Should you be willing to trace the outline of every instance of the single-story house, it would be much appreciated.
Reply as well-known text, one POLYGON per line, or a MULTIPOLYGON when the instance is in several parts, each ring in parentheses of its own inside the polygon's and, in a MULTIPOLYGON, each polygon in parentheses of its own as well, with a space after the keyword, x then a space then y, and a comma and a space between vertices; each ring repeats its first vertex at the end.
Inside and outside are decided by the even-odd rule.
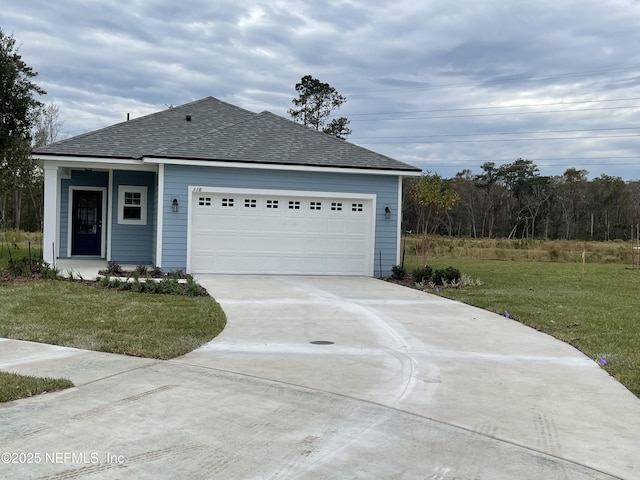
POLYGON ((180 270, 191 273, 362 275, 387 275, 400 258, 402 177, 420 175, 420 169, 265 111, 257 114, 210 97, 47 145, 32 152, 44 169, 44 211, 43 256, 52 265, 60 258, 94 258, 125 264, 156 265, 166 271, 180 270))

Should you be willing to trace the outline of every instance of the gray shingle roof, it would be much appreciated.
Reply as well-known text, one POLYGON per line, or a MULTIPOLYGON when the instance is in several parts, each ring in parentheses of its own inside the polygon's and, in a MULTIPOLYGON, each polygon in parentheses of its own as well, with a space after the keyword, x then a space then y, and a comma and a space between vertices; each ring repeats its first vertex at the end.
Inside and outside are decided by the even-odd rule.
POLYGON ((347 168, 416 171, 420 169, 304 126, 266 111, 258 114, 234 106, 210 97, 201 100, 91 132, 46 146, 34 151, 34 155, 80 156, 123 159, 159 158, 174 160, 178 163, 191 160, 293 165, 347 168), (191 121, 186 121, 186 115, 191 115, 191 121))

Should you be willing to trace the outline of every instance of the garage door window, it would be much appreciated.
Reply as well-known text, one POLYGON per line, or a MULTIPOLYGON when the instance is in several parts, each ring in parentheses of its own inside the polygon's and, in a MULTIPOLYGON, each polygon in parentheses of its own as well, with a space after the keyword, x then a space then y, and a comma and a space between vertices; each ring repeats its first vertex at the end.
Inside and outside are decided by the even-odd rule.
POLYGON ((363 204, 361 203, 353 203, 352 206, 352 211, 355 212, 362 212, 363 210, 363 204))
POLYGON ((289 201, 289 209, 294 210, 299 210, 300 208, 300 202, 298 201, 289 201))
POLYGON ((271 209, 277 209, 278 207, 278 200, 267 200, 266 203, 266 208, 271 209))
POLYGON ((118 223, 122 224, 143 225, 147 224, 146 214, 147 206, 147 187, 137 186, 128 186, 120 185, 118 192, 118 223))
POLYGON ((331 211, 342 211, 342 203, 336 202, 332 202, 331 205, 331 211))
POLYGON ((310 202, 310 210, 321 210, 321 202, 310 202))
POLYGON ((224 207, 233 207, 234 205, 234 199, 232 198, 222 198, 221 202, 221 206, 224 207))
POLYGON ((244 203, 245 208, 256 208, 257 206, 257 201, 254 199, 246 199, 245 198, 244 203))

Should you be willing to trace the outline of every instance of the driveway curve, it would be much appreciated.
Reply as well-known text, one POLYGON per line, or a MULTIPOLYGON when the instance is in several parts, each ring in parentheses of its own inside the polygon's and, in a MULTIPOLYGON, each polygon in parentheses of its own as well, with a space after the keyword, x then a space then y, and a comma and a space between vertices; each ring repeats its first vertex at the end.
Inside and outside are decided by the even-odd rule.
POLYGON ((143 478, 368 479, 636 479, 640 470, 640 401, 593 362, 572 347, 504 317, 435 296, 369 278, 353 277, 218 276, 199 275, 197 279, 220 302, 228 317, 228 325, 218 338, 181 358, 163 362, 4 340, 0 344, 0 368, 22 373, 67 376, 78 385, 72 390, 0 405, 2 453, 30 452, 50 461, 27 464, 0 462, 0 478, 143 478))

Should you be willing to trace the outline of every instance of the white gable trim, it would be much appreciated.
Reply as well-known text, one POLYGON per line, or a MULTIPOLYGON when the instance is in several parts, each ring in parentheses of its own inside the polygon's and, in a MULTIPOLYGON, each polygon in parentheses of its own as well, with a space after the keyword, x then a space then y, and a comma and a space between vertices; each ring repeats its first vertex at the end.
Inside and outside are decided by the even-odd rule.
POLYGON ((346 167, 347 168, 280 164, 249 162, 221 161, 193 160, 172 159, 172 158, 143 157, 143 161, 147 164, 167 164, 185 166, 195 166, 252 169, 281 170, 311 172, 359 174, 398 176, 419 176, 423 173, 419 171, 390 170, 358 168, 346 167))
POLYGON ((158 166, 148 163, 144 163, 140 160, 93 157, 79 157, 51 155, 33 155, 34 159, 44 165, 51 165, 62 168, 71 169, 89 169, 104 170, 108 169, 121 170, 152 171, 157 171, 158 166))

